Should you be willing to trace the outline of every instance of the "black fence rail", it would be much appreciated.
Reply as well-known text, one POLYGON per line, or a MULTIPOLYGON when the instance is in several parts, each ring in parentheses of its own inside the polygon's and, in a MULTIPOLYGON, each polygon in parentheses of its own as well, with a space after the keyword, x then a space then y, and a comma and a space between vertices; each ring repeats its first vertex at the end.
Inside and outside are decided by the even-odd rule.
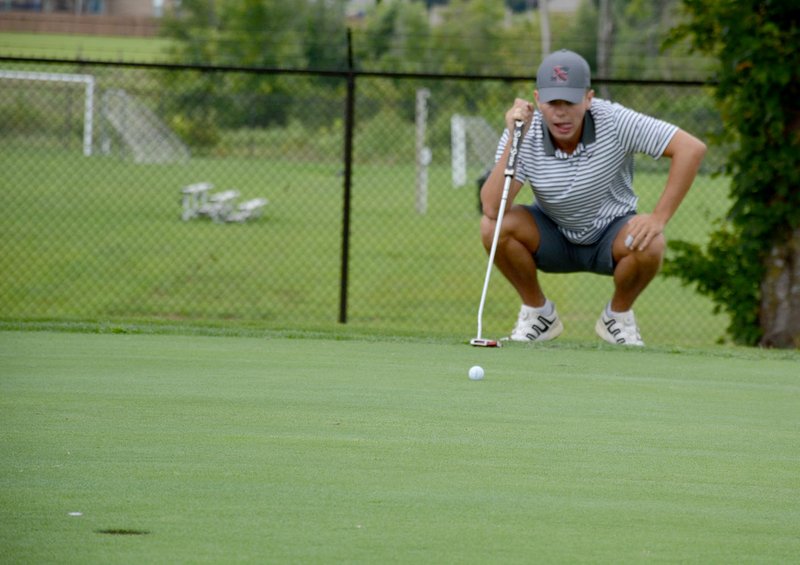
MULTIPOLYGON (((271 328, 328 329, 343 323, 368 331, 473 336, 486 259, 479 238, 478 182, 493 160, 506 109, 516 97, 532 97, 533 81, 524 78, 266 70, 7 59, 0 59, 0 191, 4 204, 0 213, 0 317, 5 320, 184 321, 271 328)), ((659 277, 637 304, 637 314, 647 343, 712 343, 721 336, 728 320, 712 313, 711 303, 677 282, 659 277)), ((702 83, 605 82, 596 89, 614 100, 673 122, 703 138, 720 126, 708 90, 702 83)), ((569 338, 593 339, 593 322, 611 294, 611 280, 591 275, 542 276, 545 290, 558 304, 569 338)), ((667 231, 668 238, 704 241, 713 221, 726 210, 727 182, 710 174, 724 156, 712 149, 698 180, 667 231)), ((499 273, 492 280, 484 321, 485 334, 506 334, 515 320, 519 301, 499 273)), ((636 185, 643 211, 652 208, 663 187, 668 163, 645 158, 637 162, 636 185)))

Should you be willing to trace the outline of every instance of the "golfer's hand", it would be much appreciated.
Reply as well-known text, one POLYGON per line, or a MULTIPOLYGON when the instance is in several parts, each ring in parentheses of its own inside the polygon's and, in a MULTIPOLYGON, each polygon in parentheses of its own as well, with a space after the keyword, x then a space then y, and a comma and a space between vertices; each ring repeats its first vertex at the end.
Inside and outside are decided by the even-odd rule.
POLYGON ((628 249, 641 251, 645 250, 656 237, 664 232, 665 223, 655 216, 651 214, 639 214, 630 219, 627 225, 627 232, 625 245, 628 249))
POLYGON ((509 132, 513 132, 515 128, 515 123, 518 119, 524 122, 523 135, 527 130, 531 122, 534 112, 534 105, 529 101, 517 98, 514 103, 514 104, 507 112, 505 118, 507 128, 509 132))

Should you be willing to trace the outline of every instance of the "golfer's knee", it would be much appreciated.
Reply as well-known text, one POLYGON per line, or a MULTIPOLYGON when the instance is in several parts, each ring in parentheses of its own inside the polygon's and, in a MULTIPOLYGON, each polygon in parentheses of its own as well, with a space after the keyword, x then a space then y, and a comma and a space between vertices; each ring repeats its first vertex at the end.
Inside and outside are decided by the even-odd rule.
MULTIPOLYGON (((502 249, 511 242, 518 242, 533 253, 538 247, 539 233, 535 222, 528 212, 516 206, 504 216, 498 238, 498 249, 502 249)), ((496 225, 496 220, 484 215, 481 221, 481 236, 484 247, 488 250, 492 247, 496 225)))
POLYGON ((645 250, 652 259, 660 263, 663 258, 665 254, 666 248, 666 239, 662 233, 654 237, 647 249, 645 250))
POLYGON ((656 268, 659 268, 663 260, 666 249, 666 241, 663 234, 658 234, 650 243, 645 250, 638 250, 633 253, 638 263, 643 265, 652 266, 656 268))

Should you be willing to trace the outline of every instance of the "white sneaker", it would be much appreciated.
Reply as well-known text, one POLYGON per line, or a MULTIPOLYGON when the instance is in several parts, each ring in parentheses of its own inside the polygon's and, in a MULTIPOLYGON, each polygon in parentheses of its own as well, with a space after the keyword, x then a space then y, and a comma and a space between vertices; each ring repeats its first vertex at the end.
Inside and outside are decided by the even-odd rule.
POLYGON ((644 346, 635 318, 633 311, 631 310, 621 313, 615 313, 606 308, 601 315, 596 324, 595 329, 597 334, 606 341, 610 343, 615 344, 638 346, 644 346))
POLYGON ((558 315, 552 302, 548 301, 542 308, 535 308, 524 305, 521 306, 516 325, 508 339, 521 342, 546 341, 554 339, 560 335, 563 330, 563 325, 558 315))

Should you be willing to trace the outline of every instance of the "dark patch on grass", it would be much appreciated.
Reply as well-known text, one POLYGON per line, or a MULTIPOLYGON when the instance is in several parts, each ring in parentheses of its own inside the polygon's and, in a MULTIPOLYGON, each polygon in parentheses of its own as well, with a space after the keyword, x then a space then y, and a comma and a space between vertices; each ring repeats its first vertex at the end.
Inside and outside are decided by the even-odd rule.
POLYGON ((133 529, 123 528, 111 528, 109 529, 96 530, 96 533, 100 534, 111 535, 129 535, 136 536, 147 535, 151 533, 146 530, 133 529))

